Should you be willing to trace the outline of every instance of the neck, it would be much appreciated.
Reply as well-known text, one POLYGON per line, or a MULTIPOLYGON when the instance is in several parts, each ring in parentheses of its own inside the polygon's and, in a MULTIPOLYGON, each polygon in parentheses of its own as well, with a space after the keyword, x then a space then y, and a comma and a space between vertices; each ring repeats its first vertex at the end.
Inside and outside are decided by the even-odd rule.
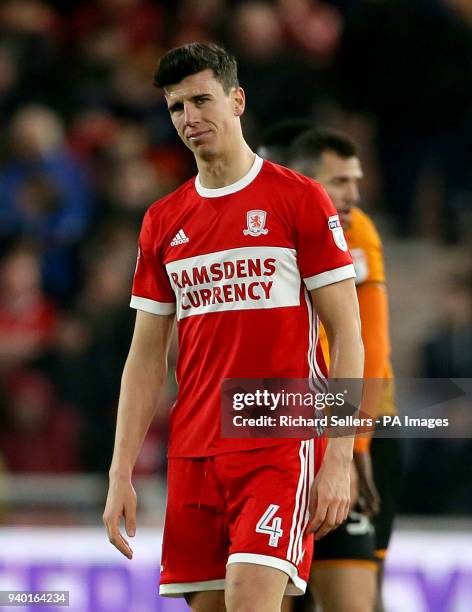
POLYGON ((197 158, 196 161, 199 173, 200 182, 205 188, 214 189, 224 187, 233 184, 246 175, 254 163, 255 155, 243 139, 238 147, 233 150, 228 151, 221 155, 208 159, 197 158))

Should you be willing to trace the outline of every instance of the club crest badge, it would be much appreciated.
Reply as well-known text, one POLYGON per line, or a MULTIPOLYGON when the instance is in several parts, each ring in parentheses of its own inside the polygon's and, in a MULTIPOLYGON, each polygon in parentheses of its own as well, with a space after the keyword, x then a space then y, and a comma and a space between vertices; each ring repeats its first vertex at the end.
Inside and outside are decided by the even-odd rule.
POLYGON ((340 223, 339 216, 337 215, 333 215, 328 218, 328 225, 333 235, 334 242, 339 249, 346 252, 348 248, 344 233, 340 223))
POLYGON ((260 210, 252 210, 247 212, 247 228, 243 230, 243 234, 255 237, 262 235, 266 235, 269 230, 265 228, 266 219, 267 215, 266 211, 260 210))

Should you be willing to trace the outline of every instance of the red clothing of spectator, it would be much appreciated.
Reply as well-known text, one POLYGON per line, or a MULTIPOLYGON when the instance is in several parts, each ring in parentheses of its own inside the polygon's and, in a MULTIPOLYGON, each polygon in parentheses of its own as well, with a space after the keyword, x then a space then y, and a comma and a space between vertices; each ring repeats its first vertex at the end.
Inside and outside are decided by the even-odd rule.
POLYGON ((38 257, 34 251, 25 246, 19 246, 11 251, 0 263, 0 366, 8 368, 17 364, 27 362, 39 356, 52 343, 56 322, 56 309, 52 302, 44 296, 40 283, 40 274, 38 257))
POLYGON ((117 27, 125 38, 129 49, 134 50, 162 39, 164 22, 163 8, 145 0, 131 0, 120 7, 112 2, 103 2, 99 4, 92 2, 78 8, 71 20, 71 35, 73 39, 81 39, 98 29, 113 27, 117 27))
POLYGON ((7 383, 6 425, 0 433, 0 453, 4 460, 6 469, 15 472, 70 472, 78 470, 78 424, 76 416, 58 403, 51 384, 40 374, 29 372, 16 372, 7 383))
POLYGON ((0 351, 0 355, 8 360, 9 355, 12 359, 34 357, 38 351, 47 347, 51 343, 56 320, 56 311, 54 306, 50 301, 38 296, 35 300, 29 303, 25 309, 16 310, 8 308, 8 303, 0 303, 0 343, 3 347, 0 351))

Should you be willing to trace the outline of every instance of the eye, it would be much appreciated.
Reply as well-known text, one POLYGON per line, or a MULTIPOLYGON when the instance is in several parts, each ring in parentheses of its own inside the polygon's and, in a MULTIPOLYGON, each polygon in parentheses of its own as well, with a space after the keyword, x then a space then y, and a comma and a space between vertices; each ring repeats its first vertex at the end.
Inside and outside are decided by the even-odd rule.
POLYGON ((180 103, 176 103, 169 107, 169 110, 170 114, 174 114, 183 110, 183 105, 180 103))

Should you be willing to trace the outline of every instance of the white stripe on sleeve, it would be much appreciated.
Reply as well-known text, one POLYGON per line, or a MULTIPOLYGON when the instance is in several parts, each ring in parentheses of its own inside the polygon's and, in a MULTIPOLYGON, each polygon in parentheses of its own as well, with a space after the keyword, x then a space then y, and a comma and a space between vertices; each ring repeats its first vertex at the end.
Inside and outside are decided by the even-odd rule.
POLYGON ((130 303, 130 307, 139 310, 158 315, 166 315, 173 314, 176 310, 174 302, 161 302, 155 301, 150 299, 132 295, 130 303))
POLYGON ((303 279, 308 290, 312 290, 350 278, 355 278, 356 276, 353 264, 348 264, 348 265, 337 268, 309 277, 303 279))

